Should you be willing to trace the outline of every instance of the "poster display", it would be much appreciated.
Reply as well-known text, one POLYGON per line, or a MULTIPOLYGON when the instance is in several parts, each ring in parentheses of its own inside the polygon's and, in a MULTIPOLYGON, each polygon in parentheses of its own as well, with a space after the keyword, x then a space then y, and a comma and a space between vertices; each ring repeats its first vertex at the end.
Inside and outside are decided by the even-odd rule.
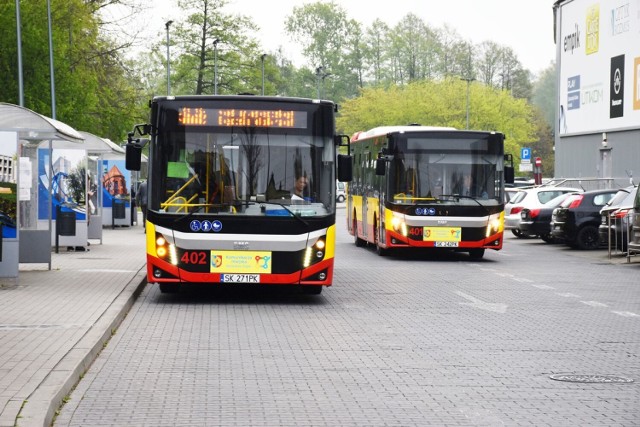
POLYGON ((558 129, 560 135, 589 133, 640 128, 640 0, 615 0, 597 2, 573 1, 562 4, 561 29, 557 42, 560 48, 560 64, 558 129))
POLYGON ((0 131, 0 223, 2 230, 2 239, 13 239, 17 238, 17 195, 18 191, 17 182, 17 150, 17 132, 10 132, 0 131))

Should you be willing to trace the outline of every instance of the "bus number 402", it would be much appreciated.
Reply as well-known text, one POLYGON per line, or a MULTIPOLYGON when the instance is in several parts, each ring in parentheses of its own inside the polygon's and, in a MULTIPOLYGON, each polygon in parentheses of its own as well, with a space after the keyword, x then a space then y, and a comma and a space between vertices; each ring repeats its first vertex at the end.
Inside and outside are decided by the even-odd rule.
POLYGON ((205 265, 208 263, 207 260, 206 252, 202 251, 185 251, 181 258, 181 262, 184 264, 192 264, 205 265))

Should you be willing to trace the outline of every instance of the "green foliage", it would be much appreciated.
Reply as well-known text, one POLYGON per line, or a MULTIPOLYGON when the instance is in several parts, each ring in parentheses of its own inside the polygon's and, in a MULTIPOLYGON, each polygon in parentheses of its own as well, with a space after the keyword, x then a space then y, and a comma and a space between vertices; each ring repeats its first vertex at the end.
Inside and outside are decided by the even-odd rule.
MULTIPOLYGON (((124 137, 133 117, 139 115, 141 100, 140 93, 127 69, 115 43, 101 36, 97 13, 92 4, 79 0, 69 0, 65 2, 51 2, 51 11, 56 118, 79 130, 83 130, 117 141, 124 137)), ((49 54, 48 20, 46 2, 30 2, 20 2, 24 93, 24 106, 49 117, 53 116, 49 54)), ((0 101, 19 105, 16 17, 15 2, 5 0, 0 3, 0 101)))
MULTIPOLYGON (((394 125, 405 125, 411 123, 417 123, 428 126, 442 126, 462 129, 466 128, 466 82, 456 79, 448 79, 441 81, 418 81, 403 86, 377 87, 363 88, 360 97, 344 101, 337 121, 338 132, 350 134, 379 126, 394 125)), ((533 122, 534 110, 525 100, 512 98, 507 91, 498 91, 479 83, 470 83, 469 129, 495 130, 506 134, 506 152, 518 155, 523 143, 535 140, 537 128, 533 122)))

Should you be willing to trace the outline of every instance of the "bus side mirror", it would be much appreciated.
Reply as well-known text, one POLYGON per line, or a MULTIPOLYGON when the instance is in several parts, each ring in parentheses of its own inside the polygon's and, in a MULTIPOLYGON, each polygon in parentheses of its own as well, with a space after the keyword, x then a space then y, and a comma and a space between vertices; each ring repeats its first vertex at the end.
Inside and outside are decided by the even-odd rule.
POLYGON ((338 181, 343 182, 348 182, 352 181, 352 156, 348 155, 339 154, 337 159, 338 161, 338 181))
POLYGON ((384 176, 385 174, 385 164, 386 162, 384 158, 378 158, 376 161, 375 173, 379 176, 384 176))
POLYGON ((512 184, 514 183, 515 173, 514 167, 510 166, 505 166, 504 169, 504 179, 506 184, 512 184))
POLYGON ((126 152, 125 155, 125 166, 127 170, 134 171, 140 171, 141 167, 141 162, 142 148, 140 145, 133 143, 127 143, 125 147, 126 152))

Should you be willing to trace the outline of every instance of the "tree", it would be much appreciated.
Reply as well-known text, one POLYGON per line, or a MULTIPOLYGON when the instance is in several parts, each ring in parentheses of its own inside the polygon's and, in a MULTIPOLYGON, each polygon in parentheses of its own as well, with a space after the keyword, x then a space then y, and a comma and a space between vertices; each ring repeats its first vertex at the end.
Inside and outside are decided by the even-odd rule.
POLYGON ((557 84, 556 79, 557 71, 555 63, 551 63, 546 69, 542 71, 540 75, 534 84, 531 102, 540 109, 546 122, 551 129, 554 129, 558 98, 557 84))
MULTIPOLYGON (((370 87, 363 89, 360 96, 343 102, 340 115, 337 120, 338 132, 350 134, 379 126, 415 123, 432 126, 450 126, 461 129, 466 128, 466 96, 467 84, 456 77, 439 81, 418 81, 403 85, 392 85, 388 88, 370 87)), ((494 130, 506 133, 506 152, 519 156, 521 144, 536 140, 537 127, 532 121, 536 113, 525 100, 512 98, 507 91, 495 90, 476 81, 470 85, 470 111, 470 129, 494 130)))
MULTIPOLYGON (((122 123, 128 123, 135 115, 140 103, 136 86, 131 80, 121 56, 120 46, 101 35, 96 9, 92 5, 81 0, 70 0, 63 3, 53 3, 51 10, 55 86, 56 118, 79 130, 83 130, 118 141, 127 133, 122 123)), ((46 116, 52 116, 47 11, 45 2, 21 2, 22 57, 24 84, 24 106, 46 116)), ((0 6, 0 88, 0 101, 19 104, 15 2, 3 2, 0 6)))
POLYGON ((359 80, 358 75, 362 62, 362 55, 359 51, 360 47, 361 31, 354 21, 349 21, 343 8, 331 1, 327 3, 320 2, 312 3, 299 7, 294 7, 292 14, 286 20, 286 30, 294 40, 302 45, 304 55, 308 58, 314 69, 322 67, 321 72, 318 72, 318 84, 327 85, 329 90, 325 91, 334 100, 356 95, 359 80), (340 78, 326 80, 329 74, 340 78))

